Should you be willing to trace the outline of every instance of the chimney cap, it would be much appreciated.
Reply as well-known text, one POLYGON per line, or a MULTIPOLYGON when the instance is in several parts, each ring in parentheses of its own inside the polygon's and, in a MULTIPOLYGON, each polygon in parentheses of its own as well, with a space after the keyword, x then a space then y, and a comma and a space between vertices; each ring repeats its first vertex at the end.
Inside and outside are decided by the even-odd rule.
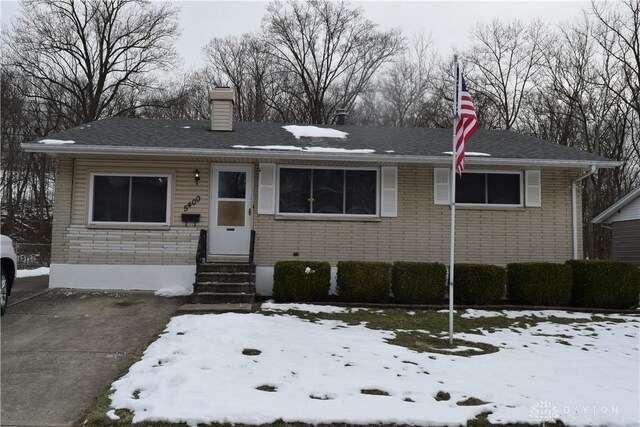
POLYGON ((228 100, 235 103, 235 97, 234 90, 229 87, 216 87, 211 90, 210 95, 210 100, 228 100))
POLYGON ((337 108, 334 117, 334 121, 336 125, 346 125, 347 123, 348 110, 345 108, 337 108))

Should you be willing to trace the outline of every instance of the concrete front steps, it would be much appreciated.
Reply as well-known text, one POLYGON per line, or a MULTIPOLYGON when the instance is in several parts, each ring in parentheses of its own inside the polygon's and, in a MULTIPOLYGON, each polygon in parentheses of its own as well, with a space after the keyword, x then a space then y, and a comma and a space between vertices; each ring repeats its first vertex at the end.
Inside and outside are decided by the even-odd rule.
POLYGON ((253 303, 255 298, 255 266, 242 262, 208 262, 200 265, 194 286, 194 292, 191 296, 191 304, 200 306, 211 305, 218 313, 227 304, 230 311, 235 311, 241 307, 245 309, 253 303), (233 307, 230 305, 238 305, 233 307))

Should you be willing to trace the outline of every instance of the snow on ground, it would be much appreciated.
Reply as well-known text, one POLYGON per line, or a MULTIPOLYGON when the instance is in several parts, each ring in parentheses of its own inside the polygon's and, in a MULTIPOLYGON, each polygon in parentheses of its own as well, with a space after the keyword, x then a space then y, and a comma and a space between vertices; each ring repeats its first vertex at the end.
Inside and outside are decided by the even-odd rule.
POLYGON ((342 307, 318 305, 297 303, 275 303, 271 300, 261 304, 261 311, 288 311, 290 310, 307 312, 316 314, 319 313, 344 313, 348 311, 347 309, 342 307))
POLYGON ((416 352, 384 341, 394 336, 393 332, 369 329, 364 324, 351 326, 337 320, 307 321, 289 315, 234 314, 185 316, 173 317, 160 338, 148 347, 142 359, 112 385, 112 408, 133 410, 133 421, 156 421, 185 422, 191 425, 210 422, 260 424, 282 419, 286 422, 371 424, 380 423, 409 423, 419 425, 461 425, 480 413, 490 411, 489 420, 493 422, 542 422, 557 418, 570 425, 637 425, 639 417, 638 395, 640 317, 627 316, 622 324, 608 321, 570 324, 541 323, 526 329, 506 329, 478 334, 458 334, 458 338, 497 345, 499 352, 471 357, 416 352), (459 406, 455 403, 474 397, 490 403, 478 406, 459 406), (451 393, 450 401, 437 401, 433 398, 439 390, 451 393), (383 390, 390 396, 363 394, 363 389, 383 390), (260 355, 243 355, 244 349, 258 349, 260 355), (259 386, 275 387, 275 392, 257 390, 259 386))
POLYGON ((44 139, 37 142, 48 145, 60 145, 69 144, 73 144, 76 142, 73 140, 66 140, 48 139, 44 139))
POLYGON ((293 134, 296 139, 300 139, 301 137, 332 138, 347 138, 348 133, 334 129, 330 128, 322 128, 314 126, 309 126, 289 125, 287 126, 283 126, 284 129, 293 134))
POLYGON ((184 286, 177 285, 160 289, 155 292, 154 295, 164 297, 171 297, 180 296, 191 295, 193 291, 192 285, 188 285, 184 286))
POLYGON ((39 267, 39 268, 28 270, 18 270, 16 276, 17 278, 32 277, 36 276, 49 275, 50 270, 49 267, 39 267))

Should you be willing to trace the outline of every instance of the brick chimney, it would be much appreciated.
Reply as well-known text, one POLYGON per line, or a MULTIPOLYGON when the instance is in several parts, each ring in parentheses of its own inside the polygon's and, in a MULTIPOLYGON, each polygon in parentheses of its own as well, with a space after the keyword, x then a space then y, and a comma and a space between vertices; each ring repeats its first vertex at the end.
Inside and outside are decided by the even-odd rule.
POLYGON ((210 96, 211 120, 211 131, 233 131, 233 116, 234 92, 232 88, 226 87, 216 87, 211 91, 210 96))

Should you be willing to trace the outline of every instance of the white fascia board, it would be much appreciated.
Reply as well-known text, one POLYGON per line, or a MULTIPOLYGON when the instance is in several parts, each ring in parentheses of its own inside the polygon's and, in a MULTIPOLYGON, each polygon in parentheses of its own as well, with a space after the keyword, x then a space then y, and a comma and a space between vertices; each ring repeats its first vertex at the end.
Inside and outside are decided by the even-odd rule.
POLYGON ((597 224, 604 223, 606 224, 608 219, 616 213, 617 211, 622 209, 633 200, 634 200, 636 196, 640 195, 640 186, 627 194, 620 199, 615 203, 592 220, 592 223, 597 224))
MULTIPOLYGON (((391 163, 422 163, 440 165, 451 165, 451 156, 431 156, 372 154, 356 154, 293 152, 270 150, 224 149, 168 148, 125 147, 119 146, 44 145, 36 143, 22 143, 22 148, 27 152, 34 152, 46 154, 78 155, 87 154, 122 155, 177 156, 198 156, 205 157, 298 160, 366 162, 391 163)), ((582 169, 594 166, 601 168, 613 168, 619 166, 622 162, 614 161, 560 160, 550 159, 518 159, 491 157, 466 158, 466 165, 494 165, 534 167, 552 167, 570 169, 582 169)))

